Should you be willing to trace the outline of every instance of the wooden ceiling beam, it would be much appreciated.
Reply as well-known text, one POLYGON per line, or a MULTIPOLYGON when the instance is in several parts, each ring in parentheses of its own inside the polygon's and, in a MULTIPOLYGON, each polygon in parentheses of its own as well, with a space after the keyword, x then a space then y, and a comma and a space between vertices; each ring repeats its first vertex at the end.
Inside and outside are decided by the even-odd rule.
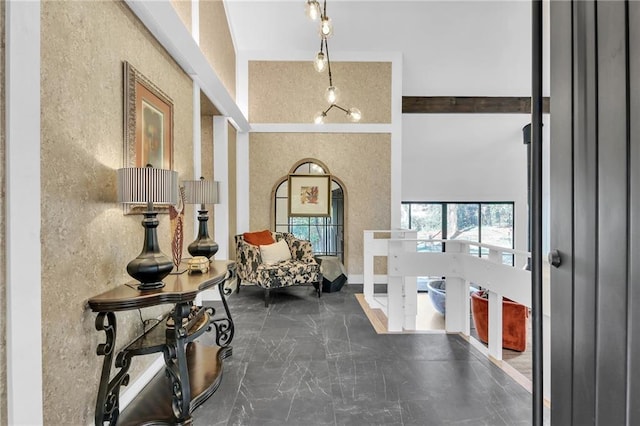
MULTIPOLYGON (((514 113, 531 114, 531 97, 470 97, 448 96, 434 96, 430 97, 416 96, 403 96, 402 101, 402 113, 418 113, 422 114, 445 113, 503 113, 505 114, 514 113)), ((550 101, 549 97, 543 98, 543 112, 548 114, 550 101)))

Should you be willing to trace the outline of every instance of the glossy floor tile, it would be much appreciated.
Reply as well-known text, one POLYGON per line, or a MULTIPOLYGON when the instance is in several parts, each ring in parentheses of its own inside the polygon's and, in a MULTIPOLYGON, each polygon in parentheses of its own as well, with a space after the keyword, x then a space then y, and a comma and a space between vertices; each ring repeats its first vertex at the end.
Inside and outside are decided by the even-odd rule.
POLYGON ((265 309, 262 290, 244 286, 239 294, 233 293, 228 300, 236 328, 232 357, 225 361, 222 383, 216 393, 193 413, 194 425, 524 425, 531 424, 531 395, 460 337, 447 334, 377 335, 353 295, 362 292, 362 286, 346 285, 340 292, 323 294, 319 299, 311 287, 298 287, 273 292, 270 306, 265 309))

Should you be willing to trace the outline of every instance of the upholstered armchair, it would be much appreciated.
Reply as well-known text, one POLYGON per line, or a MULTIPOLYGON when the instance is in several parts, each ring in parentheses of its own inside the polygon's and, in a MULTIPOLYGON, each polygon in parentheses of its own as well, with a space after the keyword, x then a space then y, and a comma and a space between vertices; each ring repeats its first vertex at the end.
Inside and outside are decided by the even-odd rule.
POLYGON ((265 231, 257 233, 247 233, 235 236, 236 250, 237 282, 237 292, 239 292, 241 284, 247 284, 256 285, 264 289, 265 301, 265 308, 269 305, 270 290, 297 285, 313 284, 320 298, 322 289, 322 276, 319 265, 313 256, 312 246, 310 242, 296 238, 293 234, 265 231), (273 254, 279 245, 289 252, 279 256, 273 254), (259 239, 254 237, 259 234, 259 239))

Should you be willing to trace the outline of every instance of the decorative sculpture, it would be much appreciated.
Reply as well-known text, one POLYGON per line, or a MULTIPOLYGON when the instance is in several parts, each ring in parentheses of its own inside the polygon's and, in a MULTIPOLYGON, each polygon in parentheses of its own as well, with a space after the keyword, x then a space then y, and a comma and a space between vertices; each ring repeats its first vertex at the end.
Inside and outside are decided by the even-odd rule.
POLYGON ((182 258, 183 246, 183 231, 184 217, 185 195, 184 187, 179 187, 179 195, 178 202, 176 206, 171 205, 169 208, 172 240, 172 252, 173 262, 177 271, 179 270, 179 266, 182 258))

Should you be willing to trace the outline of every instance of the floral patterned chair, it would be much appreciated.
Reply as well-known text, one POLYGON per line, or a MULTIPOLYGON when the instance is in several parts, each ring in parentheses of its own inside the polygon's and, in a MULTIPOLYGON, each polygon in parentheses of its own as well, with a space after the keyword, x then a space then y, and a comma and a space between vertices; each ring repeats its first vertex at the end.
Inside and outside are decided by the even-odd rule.
POLYGON ((293 234, 275 232, 271 233, 274 242, 286 241, 292 258, 271 264, 263 263, 260 246, 245 241, 245 234, 235 235, 236 250, 237 293, 242 283, 256 285, 264 289, 265 299, 265 308, 269 305, 270 290, 297 285, 312 284, 320 298, 322 290, 322 276, 319 265, 313 256, 312 246, 310 242, 296 238, 293 234))

